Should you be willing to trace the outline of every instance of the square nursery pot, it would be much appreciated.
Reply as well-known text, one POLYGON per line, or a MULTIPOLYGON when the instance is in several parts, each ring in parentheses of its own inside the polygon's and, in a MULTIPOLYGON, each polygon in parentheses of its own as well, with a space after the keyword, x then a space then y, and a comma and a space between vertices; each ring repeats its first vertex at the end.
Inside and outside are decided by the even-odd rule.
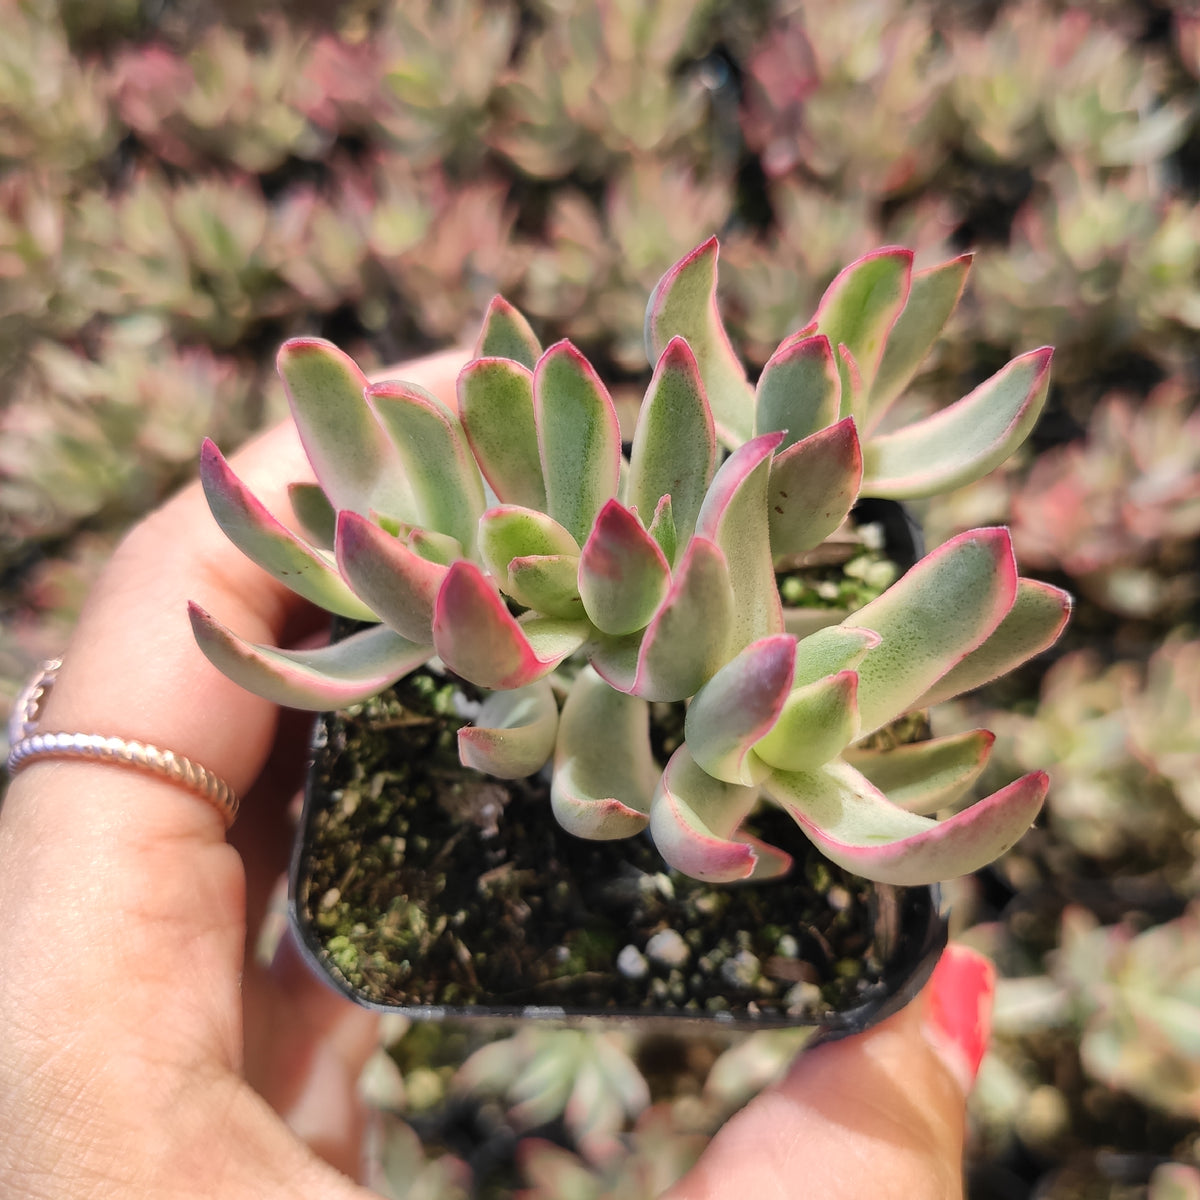
MULTIPOLYGON (((861 1031, 904 1005, 926 981, 947 939, 936 888, 901 888, 870 883, 841 870, 819 855, 787 815, 772 809, 760 813, 755 832, 794 856, 792 872, 776 882, 709 885, 667 869, 647 834, 618 841, 588 841, 563 831, 551 813, 548 782, 541 775, 514 782, 492 779, 459 764, 455 732, 467 720, 478 693, 457 680, 423 667, 387 692, 346 713, 323 713, 315 726, 313 759, 292 867, 289 908, 300 942, 312 963, 335 987, 364 1006, 424 1019, 484 1017, 707 1023, 710 1028, 758 1029, 819 1023, 832 1034, 861 1031)), ((902 514, 886 508, 859 517, 883 523, 889 556, 904 568, 920 556, 919 536, 902 514)), ((683 716, 677 706, 657 705, 652 720, 656 750, 669 752, 683 716)))

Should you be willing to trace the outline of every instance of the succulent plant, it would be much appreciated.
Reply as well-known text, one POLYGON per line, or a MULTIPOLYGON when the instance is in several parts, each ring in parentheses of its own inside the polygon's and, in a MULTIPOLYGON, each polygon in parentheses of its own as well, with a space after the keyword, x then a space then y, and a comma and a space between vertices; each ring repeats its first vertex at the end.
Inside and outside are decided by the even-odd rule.
POLYGON ((119 113, 126 124, 163 159, 193 170, 207 160, 233 163, 249 172, 266 172, 277 168, 291 155, 314 159, 328 148, 329 135, 308 121, 302 107, 306 91, 312 91, 307 69, 310 52, 307 38, 278 21, 269 21, 254 40, 223 25, 213 25, 184 58, 157 43, 128 48, 115 63, 113 85, 119 113))
POLYGON ((1066 593, 1018 576, 1007 530, 976 529, 949 540, 850 617, 785 609, 776 577, 841 526, 859 495, 913 498, 956 486, 990 471, 1027 435, 1047 394, 1049 349, 1017 357, 964 398, 929 417, 880 433, 879 426, 957 302, 969 263, 961 257, 914 275, 911 252, 889 247, 855 261, 832 282, 811 323, 782 343, 751 388, 715 307, 717 242, 711 238, 668 271, 650 298, 645 341, 655 368, 625 460, 613 401, 589 362, 567 341, 542 351, 528 323, 502 299, 492 301, 474 358, 459 375, 457 414, 420 388, 397 380, 370 384, 349 357, 317 338, 285 344, 278 362, 318 484, 292 490, 305 538, 293 534, 248 493, 211 442, 202 452, 202 477, 214 516, 236 545, 300 594, 342 617, 377 623, 319 651, 292 651, 248 644, 194 606, 193 627, 204 653, 231 678, 277 702, 314 710, 355 704, 433 659, 486 694, 474 722, 458 733, 462 763, 505 779, 530 776, 552 761, 551 809, 575 835, 611 840, 647 829, 670 866, 710 882, 780 875, 791 859, 743 828, 762 797, 785 810, 829 859, 881 882, 917 884, 968 873, 1005 851, 1035 818, 1047 786, 1038 770, 942 822, 925 815, 954 803, 983 771, 993 739, 985 729, 884 752, 861 743, 897 717, 988 681, 1053 642, 1067 618, 1066 593), (651 753, 650 704, 687 702, 683 742, 662 766, 651 753))
POLYGON ((694 1164, 708 1142, 704 1134, 683 1128, 670 1104, 660 1104, 646 1110, 626 1138, 628 1152, 620 1158, 598 1166, 549 1141, 533 1137, 522 1138, 517 1147, 517 1160, 526 1186, 514 1192, 515 1200, 648 1200, 660 1196, 694 1164))
POLYGON ((838 178, 847 192, 879 196, 906 192, 940 165, 946 151, 932 118, 946 83, 946 55, 935 50, 940 41, 929 10, 923 6, 901 7, 876 0, 862 0, 834 9, 812 4, 788 11, 748 57, 740 123, 747 143, 759 153, 765 173, 774 178, 798 169, 825 179, 838 178))
POLYGON ((1193 1118, 1200 1117, 1200 904, 1194 902, 1178 918, 1138 933, 1129 925, 1102 928, 1088 911, 1074 907, 1065 913, 1061 947, 1052 974, 1070 992, 1082 1029, 1081 1058, 1088 1073, 1111 1086, 1125 1089, 1163 1111, 1193 1118))
POLYGON ((545 6, 544 20, 525 46, 515 67, 501 79, 496 98, 499 114, 489 140, 494 148, 532 176, 568 175, 573 170, 588 179, 605 178, 622 158, 668 152, 689 141, 697 141, 708 108, 705 87, 694 71, 683 70, 692 25, 698 23, 698 9, 683 0, 672 0, 638 12, 620 4, 597 5, 570 0, 545 6))
POLYGON ((455 1087, 475 1095, 499 1095, 509 1102, 508 1121, 519 1130, 535 1129, 561 1118, 576 1147, 592 1162, 608 1161, 621 1152, 619 1137, 628 1119, 636 1117, 651 1101, 648 1085, 629 1055, 630 1035, 593 1029, 547 1029, 525 1026, 512 1036, 495 1040, 471 1055, 456 1074, 455 1087))
POLYGON ((1092 410, 1086 438, 1043 453, 1012 496, 1013 537, 1024 562, 1065 572, 1094 603, 1119 615, 1149 618, 1186 612, 1198 587, 1190 567, 1190 544, 1200 530, 1200 413, 1195 412, 1191 386, 1179 377, 1161 383, 1143 399, 1113 392, 1092 410))
POLYGON ((451 1154, 430 1155, 413 1129, 400 1119, 385 1113, 379 1117, 379 1136, 380 1152, 378 1162, 372 1164, 371 1178, 366 1181, 375 1192, 389 1200, 467 1200, 474 1192, 472 1174, 466 1163, 451 1154))

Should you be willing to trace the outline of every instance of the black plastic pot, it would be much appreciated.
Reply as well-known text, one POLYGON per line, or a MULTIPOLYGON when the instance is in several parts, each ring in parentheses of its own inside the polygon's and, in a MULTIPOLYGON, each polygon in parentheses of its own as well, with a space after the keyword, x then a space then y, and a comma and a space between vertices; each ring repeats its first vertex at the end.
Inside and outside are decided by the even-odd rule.
MULTIPOLYGON (((841 871, 819 855, 789 817, 771 808, 758 816, 755 832, 792 854, 796 865, 781 881, 711 886, 667 870, 647 835, 614 842, 585 841, 563 831, 551 814, 546 780, 498 781, 460 767, 455 737, 471 689, 424 668, 353 713, 322 714, 316 725, 311 772, 292 867, 290 911, 302 945, 315 967, 338 989, 365 1006, 415 1017, 699 1022, 711 1027, 754 1029, 807 1024, 846 1034, 866 1028, 904 1005, 927 980, 947 938, 936 889, 877 886, 841 871)), ((919 531, 906 519, 887 536, 902 567, 919 557, 919 531)), ((671 714, 659 705, 658 726, 670 726, 671 714)))

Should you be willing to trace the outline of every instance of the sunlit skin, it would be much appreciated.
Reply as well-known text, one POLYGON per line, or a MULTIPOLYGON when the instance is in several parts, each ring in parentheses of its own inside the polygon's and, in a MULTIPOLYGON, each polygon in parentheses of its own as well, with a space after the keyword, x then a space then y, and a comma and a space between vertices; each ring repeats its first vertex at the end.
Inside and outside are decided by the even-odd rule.
MULTIPOLYGON (((0 1196, 138 1200, 143 1197, 350 1200, 371 1195, 356 1185, 367 1115, 356 1096, 355 1082, 378 1037, 377 1021, 309 976, 287 941, 269 969, 248 953, 290 849, 288 806, 301 781, 306 721, 238 688, 208 664, 190 636, 185 603, 194 599, 255 641, 294 644, 320 629, 325 620, 239 554, 212 521, 199 488, 193 485, 138 526, 117 551, 84 610, 41 722, 44 729, 96 732, 140 739, 184 753, 224 777, 244 799, 240 818, 228 836, 215 808, 165 781, 87 762, 38 762, 23 772, 9 788, 0 822, 0 1196)), ((819 1048, 800 1058, 785 1083, 763 1094, 731 1121, 690 1176, 669 1193, 671 1200, 734 1195, 750 1187, 760 1197, 959 1197, 964 1098, 987 1029, 978 997, 990 993, 982 966, 965 986, 960 963, 955 990, 939 987, 869 1034, 819 1048)), ((294 430, 286 425, 263 436, 232 460, 240 477, 279 515, 287 511, 285 486, 310 474, 294 430)), ((405 365, 404 376, 452 402, 461 353, 405 365)))

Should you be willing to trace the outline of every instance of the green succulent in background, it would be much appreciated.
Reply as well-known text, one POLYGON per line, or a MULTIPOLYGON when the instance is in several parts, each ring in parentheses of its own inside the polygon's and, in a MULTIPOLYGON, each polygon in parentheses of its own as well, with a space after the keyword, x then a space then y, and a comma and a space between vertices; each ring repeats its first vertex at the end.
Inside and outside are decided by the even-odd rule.
POLYGON ((311 41, 282 22, 271 22, 267 38, 250 39, 246 33, 215 25, 181 56, 156 43, 128 48, 114 66, 113 85, 118 113, 129 127, 165 161, 193 170, 209 162, 229 162, 250 173, 263 173, 279 168, 291 154, 311 160, 327 150, 332 135, 308 119, 304 106, 311 41))
POLYGON ((611 1161, 620 1151, 619 1136, 629 1119, 635 1118, 650 1104, 650 1089, 629 1054, 632 1038, 627 1034, 586 1029, 550 1030, 527 1026, 512 1036, 494 1041, 469 1056, 455 1076, 455 1087, 460 1093, 502 1097, 510 1106, 506 1117, 517 1130, 537 1129, 561 1118, 574 1143, 591 1162, 611 1161))
POLYGON ((202 477, 215 518, 240 548, 302 595, 341 616, 378 623, 321 651, 295 652, 247 644, 197 608, 192 624, 205 654, 236 681, 280 703, 318 710, 362 701, 433 658, 487 694, 473 724, 458 734, 462 763, 504 779, 530 776, 552 761, 551 809, 569 832, 599 840, 631 836, 647 828, 671 867, 714 882, 781 874, 791 859, 742 827, 762 797, 786 810, 828 858, 884 883, 924 883, 969 872, 1011 847, 1041 807, 1047 777, 1037 771, 940 823, 925 815, 955 802, 981 773, 993 742, 986 730, 886 752, 857 744, 897 717, 983 683, 1054 642, 1070 605, 1059 590, 1018 577, 1007 530, 976 529, 941 546, 875 599, 848 616, 784 609, 775 572, 817 547, 843 523, 859 495, 916 497, 955 487, 989 471, 1026 437, 1046 397, 1050 351, 1041 349, 1015 359, 961 400, 933 415, 882 433, 877 430, 958 301, 970 260, 963 257, 914 274, 911 252, 888 247, 854 262, 833 281, 811 323, 781 344, 751 388, 716 309, 717 241, 709 239, 663 276, 646 309, 646 345, 655 368, 625 460, 614 403, 589 362, 567 341, 542 351, 526 321, 501 299, 492 303, 476 354, 458 378, 458 413, 402 380, 369 384, 350 358, 318 339, 286 343, 279 364, 318 481, 295 491, 308 540, 291 533, 251 497, 210 442, 202 457, 202 477), (687 702, 683 744, 661 765, 651 753, 650 705, 687 702))
MULTIPOLYGON (((970 934, 1014 973, 997 981, 991 1050, 985 1059, 970 1102, 974 1132, 989 1158, 1012 1152, 1016 1138, 1030 1152, 1057 1162, 1071 1161, 1072 1189, 1089 1180, 1094 1195, 1112 1195, 1103 1185, 1108 1172, 1088 1154, 1098 1115, 1107 1110, 1133 1122, 1133 1146, 1139 1147, 1138 1118, 1129 1107, 1134 1096, 1182 1139, 1158 1160, 1178 1157, 1175 1169, 1163 1170, 1162 1187, 1175 1175, 1182 1182, 1196 1181, 1193 1147, 1200 1066, 1200 964, 1196 955, 1197 903, 1193 900, 1180 915, 1141 931, 1139 917, 1107 925, 1081 905, 1068 905, 1057 922, 1056 947, 1041 964, 1022 950, 1019 939, 1001 925, 977 926, 970 934)), ((1156 1170, 1149 1195, 1159 1196, 1156 1170)))
POLYGON ((1180 917, 1139 933, 1127 926, 1102 927, 1085 909, 1070 909, 1064 916, 1062 944, 1052 968, 1052 977, 1064 989, 1075 1018, 1082 1027, 1081 1060, 1089 1074, 1108 1085, 1132 1092, 1163 1112, 1200 1119, 1200 906, 1194 903, 1180 917))
POLYGON ((1124 659, 1106 665, 1095 651, 1070 651, 1046 672, 1038 705, 1029 712, 994 712, 987 717, 998 738, 993 758, 1011 771, 1036 763, 1050 771, 1054 784, 1048 809, 1050 830, 1081 854, 1104 862, 1123 874, 1140 869, 1132 864, 1152 863, 1187 894, 1195 887, 1185 879, 1192 866, 1188 848, 1200 820, 1200 730, 1196 667, 1200 657, 1200 643, 1178 631, 1167 637, 1144 664, 1124 659))
POLYGON ((859 0, 833 7, 811 4, 786 11, 748 57, 740 124, 748 145, 758 153, 766 173, 773 179, 795 174, 813 175, 836 185, 848 198, 856 194, 873 197, 905 194, 941 166, 949 148, 938 119, 939 99, 946 88, 949 66, 929 12, 917 5, 906 8, 876 0, 859 0))
POLYGON ((252 385, 233 361, 198 347, 178 347, 170 342, 160 321, 145 317, 115 324, 97 344, 95 358, 71 351, 55 341, 39 340, 28 350, 28 360, 0 417, 0 557, 8 563, 30 543, 61 536, 82 521, 132 516, 159 502, 189 471, 196 439, 205 430, 223 429, 227 438, 240 435, 252 385))
POLYGON ((680 70, 697 15, 696 6, 683 0, 669 0, 648 8, 620 2, 598 5, 579 0, 544 5, 542 26, 498 88, 498 115, 491 143, 522 170, 535 177, 563 176, 574 170, 587 179, 603 178, 627 156, 666 155, 689 141, 700 147, 699 133, 708 110, 705 85, 695 73, 680 70))
POLYGON ((380 1118, 380 1152, 378 1162, 372 1165, 371 1177, 366 1182, 374 1191, 390 1200, 468 1200, 474 1193, 471 1171, 463 1161, 450 1154, 430 1155, 413 1129, 400 1119, 383 1113, 380 1118))
POLYGON ((108 106, 105 74, 97 64, 80 61, 72 52, 53 4, 35 3, 7 3, 4 8, 4 37, 0 41, 0 169, 33 162, 41 172, 87 172, 114 149, 120 135, 108 106))
POLYGON ((705 1136, 681 1127, 668 1105, 658 1105, 644 1111, 627 1137, 629 1152, 620 1159, 597 1165, 543 1138, 526 1137, 518 1144, 517 1159, 525 1186, 514 1194, 520 1200, 653 1200, 684 1175, 698 1159, 708 1140, 705 1136))
POLYGON ((371 117, 409 160, 425 166, 443 161, 477 164, 494 122, 495 97, 514 51, 520 21, 516 6, 507 4, 481 5, 465 0, 419 0, 412 3, 388 5, 381 24, 368 41, 375 47, 380 67, 380 94, 371 108, 371 117))

